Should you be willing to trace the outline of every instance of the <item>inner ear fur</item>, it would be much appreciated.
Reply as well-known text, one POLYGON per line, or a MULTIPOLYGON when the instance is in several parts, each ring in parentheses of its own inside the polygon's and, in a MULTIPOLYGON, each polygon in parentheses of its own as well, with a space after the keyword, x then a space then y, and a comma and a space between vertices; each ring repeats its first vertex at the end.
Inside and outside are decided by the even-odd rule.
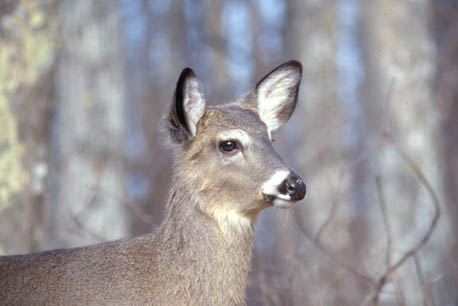
POLYGON ((197 122, 203 115, 205 111, 205 102, 202 87, 193 70, 189 68, 185 68, 182 72, 177 82, 175 91, 167 119, 168 132, 172 141, 175 143, 180 143, 192 139, 195 135, 197 122))
POLYGON ((255 106, 260 117, 267 126, 270 132, 275 130, 289 120, 295 108, 297 100, 300 82, 302 75, 302 66, 299 61, 291 60, 277 67, 270 72, 259 81, 254 90, 256 93, 255 106))

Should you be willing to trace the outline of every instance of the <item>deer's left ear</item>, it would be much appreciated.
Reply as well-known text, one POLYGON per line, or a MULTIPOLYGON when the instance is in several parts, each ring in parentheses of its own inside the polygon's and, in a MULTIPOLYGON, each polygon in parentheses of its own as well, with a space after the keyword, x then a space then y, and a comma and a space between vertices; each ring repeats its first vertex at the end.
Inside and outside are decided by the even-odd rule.
POLYGON ((272 132, 288 121, 294 111, 297 99, 299 87, 302 75, 302 65, 297 61, 292 60, 281 65, 270 72, 256 85, 255 89, 257 100, 257 111, 262 121, 267 125, 269 132, 272 132))

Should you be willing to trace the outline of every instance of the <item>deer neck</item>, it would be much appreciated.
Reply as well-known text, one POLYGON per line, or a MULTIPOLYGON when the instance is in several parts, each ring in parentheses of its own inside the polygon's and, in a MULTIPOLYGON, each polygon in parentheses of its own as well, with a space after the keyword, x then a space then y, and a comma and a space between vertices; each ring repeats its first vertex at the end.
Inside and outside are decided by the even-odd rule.
MULTIPOLYGON (((233 252, 240 252, 239 260, 241 255, 250 256, 251 252, 253 237, 253 229, 250 225, 246 226, 242 226, 227 224, 221 224, 215 217, 200 209, 201 205, 198 198, 189 195, 185 186, 172 188, 166 208, 165 218, 159 230, 161 236, 170 241, 178 240, 177 246, 180 246, 180 250, 202 248, 206 250, 215 249, 227 249, 233 252)), ((208 252, 208 256, 215 252, 208 252)))
POLYGON ((190 195, 185 186, 176 186, 171 189, 164 221, 159 229, 158 238, 165 244, 166 256, 180 261, 183 267, 188 267, 188 272, 199 278, 198 280, 193 280, 189 286, 195 286, 196 294, 211 295, 214 303, 220 305, 244 305, 244 301, 246 282, 251 263, 253 232, 252 228, 241 230, 237 228, 221 228, 216 220, 201 210, 198 198, 190 195), (232 302, 219 300, 229 298, 232 302))

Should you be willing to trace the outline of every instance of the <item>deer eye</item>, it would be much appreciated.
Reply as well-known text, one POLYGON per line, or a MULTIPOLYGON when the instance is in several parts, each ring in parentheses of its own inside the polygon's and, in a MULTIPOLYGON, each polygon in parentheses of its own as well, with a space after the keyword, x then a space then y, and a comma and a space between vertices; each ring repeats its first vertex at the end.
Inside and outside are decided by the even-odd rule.
POLYGON ((220 150, 224 153, 235 153, 241 149, 241 146, 237 141, 231 140, 220 141, 219 146, 220 150))

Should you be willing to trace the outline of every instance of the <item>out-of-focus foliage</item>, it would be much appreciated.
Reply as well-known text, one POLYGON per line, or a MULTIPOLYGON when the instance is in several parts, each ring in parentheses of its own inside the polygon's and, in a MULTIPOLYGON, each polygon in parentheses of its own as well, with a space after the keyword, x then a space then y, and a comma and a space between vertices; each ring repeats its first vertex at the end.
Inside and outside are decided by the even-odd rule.
POLYGON ((12 12, 1 17, 0 46, 0 211, 10 204, 10 197, 21 190, 30 180, 29 169, 24 169, 21 160, 27 149, 18 137, 18 128, 16 118, 9 102, 12 96, 16 94, 21 87, 26 87, 35 83, 39 74, 51 64, 55 54, 57 28, 56 21, 46 15, 42 7, 51 4, 52 0, 40 4, 32 0, 22 0, 15 4, 11 3, 14 8, 12 12))

